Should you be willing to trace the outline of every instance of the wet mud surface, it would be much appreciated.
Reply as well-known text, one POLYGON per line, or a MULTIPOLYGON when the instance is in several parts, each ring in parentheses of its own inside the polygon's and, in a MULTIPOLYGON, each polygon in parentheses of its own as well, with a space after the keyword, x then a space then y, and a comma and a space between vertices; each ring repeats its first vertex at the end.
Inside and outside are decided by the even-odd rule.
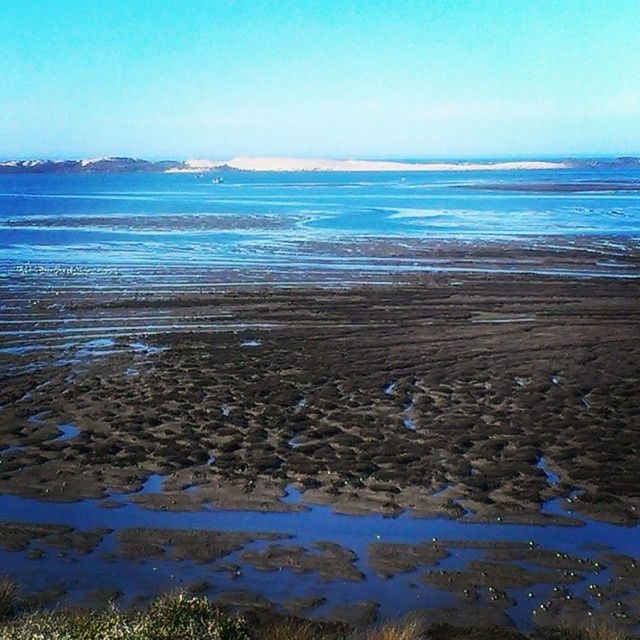
MULTIPOLYGON (((287 485, 294 484, 308 502, 333 505, 337 512, 434 515, 492 521, 502 518, 523 522, 544 522, 543 502, 562 496, 573 514, 630 524, 638 522, 640 503, 638 441, 638 284, 577 280, 465 277, 461 285, 447 277, 435 277, 401 287, 375 287, 346 290, 233 290, 153 300, 153 307, 175 316, 222 316, 233 320, 233 327, 157 333, 141 349, 115 338, 102 355, 77 363, 44 362, 42 351, 3 355, 4 365, 22 365, 23 371, 6 376, 2 391, 0 491, 51 500, 75 500, 138 491, 152 473, 163 476, 162 491, 137 495, 138 503, 160 509, 195 509, 208 502, 229 509, 297 509, 279 501, 287 485)), ((103 314, 121 305, 145 308, 144 298, 105 302, 84 298, 75 314, 103 314)))
POLYGON ((603 537, 582 554, 567 542, 593 524, 636 536, 640 510, 640 407, 639 284, 633 280, 517 275, 425 274, 403 277, 403 283, 346 288, 200 286, 199 290, 129 292, 112 288, 78 297, 74 290, 36 291, 29 297, 6 288, 3 313, 21 321, 3 337, 0 431, 1 552, 8 568, 44 600, 57 594, 75 601, 89 597, 85 578, 59 572, 62 567, 91 566, 96 572, 96 602, 114 593, 145 598, 161 587, 195 584, 230 607, 247 608, 272 606, 324 618, 359 622, 391 615, 384 601, 392 591, 400 593, 405 611, 429 610, 430 620, 445 619, 454 611, 471 624, 539 624, 589 612, 630 628, 637 622, 640 573, 632 540, 623 554, 603 537), (432 538, 410 528, 421 519, 469 527, 496 527, 493 535, 432 538), (524 536, 547 525, 557 538, 540 545, 524 536), (360 538, 339 531, 360 517, 367 532, 360 538), (327 524, 301 534, 294 524, 308 517, 327 524), (82 523, 64 521, 76 506, 93 515, 82 523), (137 512, 151 514, 148 521, 134 522, 137 512), (399 539, 405 522, 412 540, 399 539), (99 326, 121 328, 101 335, 99 326))
POLYGON ((256 533, 252 535, 247 533, 210 531, 142 528, 138 529, 121 529, 117 534, 118 545, 116 553, 128 559, 160 558, 166 554, 174 560, 192 560, 199 563, 209 563, 224 557, 250 543, 260 539, 274 540, 285 536, 274 534, 256 533))
POLYGON ((278 229, 287 227, 294 223, 304 220, 304 216, 259 216, 228 214, 209 214, 205 215, 168 215, 156 216, 152 215, 66 216, 56 215, 51 217, 37 216, 22 217, 3 221, 8 227, 76 229, 105 229, 111 231, 159 231, 192 232, 215 230, 278 229))

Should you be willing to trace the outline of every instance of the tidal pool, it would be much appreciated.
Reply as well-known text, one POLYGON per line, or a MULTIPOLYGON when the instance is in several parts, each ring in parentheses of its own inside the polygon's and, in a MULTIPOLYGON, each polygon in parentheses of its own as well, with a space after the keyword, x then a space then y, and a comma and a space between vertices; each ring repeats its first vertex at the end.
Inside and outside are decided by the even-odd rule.
MULTIPOLYGON (((640 527, 631 528, 582 518, 579 526, 550 526, 477 523, 439 518, 417 518, 405 513, 398 517, 337 515, 324 506, 304 505, 304 496, 290 486, 281 501, 305 506, 304 510, 288 512, 260 512, 223 510, 210 506, 198 512, 179 512, 145 509, 129 501, 133 495, 162 492, 163 476, 151 475, 136 494, 110 494, 107 508, 97 500, 62 503, 45 502, 7 494, 0 496, 0 510, 4 521, 66 525, 82 531, 103 527, 111 531, 93 551, 87 554, 53 551, 32 540, 27 551, 0 551, 1 566, 30 591, 61 583, 69 601, 82 601, 90 591, 103 587, 123 592, 123 601, 129 602, 196 581, 207 581, 212 597, 228 591, 247 590, 260 594, 280 606, 292 597, 312 596, 323 599, 322 604, 308 614, 323 618, 338 604, 372 601, 380 602, 379 619, 401 615, 410 611, 456 605, 456 592, 430 587, 419 580, 424 571, 461 571, 468 563, 483 559, 482 543, 526 542, 532 548, 562 553, 592 561, 612 552, 637 557, 640 553, 640 527), (330 541, 356 553, 355 567, 364 575, 362 581, 323 580, 316 571, 299 572, 285 567, 278 571, 261 571, 242 560, 243 553, 265 551, 272 542, 261 540, 250 543, 211 564, 157 557, 129 561, 118 554, 117 532, 134 528, 279 533, 288 536, 279 545, 301 545, 312 551, 316 542, 330 541), (448 549, 450 555, 432 565, 426 565, 385 579, 376 574, 369 563, 372 543, 399 543, 411 545, 432 541, 448 549), (27 559, 35 547, 45 551, 35 559, 27 559)), ((532 625, 532 611, 548 598, 554 584, 538 584, 505 590, 516 602, 505 611, 520 628, 532 625)), ((567 585, 573 597, 585 598, 596 610, 599 602, 593 595, 593 584, 606 588, 611 575, 604 562, 598 571, 589 563, 576 583, 567 585)), ((548 504, 544 510, 573 517, 561 508, 559 499, 548 504)), ((540 569, 517 561, 518 566, 540 569)))

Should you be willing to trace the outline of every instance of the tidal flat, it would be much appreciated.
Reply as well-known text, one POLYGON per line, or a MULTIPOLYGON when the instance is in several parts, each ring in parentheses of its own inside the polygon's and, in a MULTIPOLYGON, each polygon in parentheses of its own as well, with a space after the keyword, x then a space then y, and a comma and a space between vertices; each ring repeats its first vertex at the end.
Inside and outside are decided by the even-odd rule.
POLYGON ((395 285, 202 287, 200 291, 87 293, 80 297, 62 287, 26 302, 13 290, 4 291, 32 317, 32 349, 2 349, 4 377, 0 418, 0 554, 4 565, 32 596, 86 604, 98 588, 128 603, 148 599, 168 588, 197 588, 231 609, 269 608, 359 625, 421 610, 435 622, 454 615, 463 624, 528 626, 590 615, 634 629, 638 619, 640 478, 638 415, 638 281, 508 273, 404 275, 395 285), (118 329, 102 339, 73 330, 61 340, 59 327, 92 328, 95 320, 118 329))

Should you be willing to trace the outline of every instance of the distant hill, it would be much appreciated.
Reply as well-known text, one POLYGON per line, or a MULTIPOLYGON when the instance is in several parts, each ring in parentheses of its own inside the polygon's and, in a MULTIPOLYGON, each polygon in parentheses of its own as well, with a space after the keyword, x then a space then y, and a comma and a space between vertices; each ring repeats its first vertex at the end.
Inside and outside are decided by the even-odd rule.
POLYGON ((173 168, 179 168, 183 163, 171 160, 154 162, 140 159, 125 157, 102 157, 89 159, 53 161, 49 160, 16 160, 0 162, 0 173, 118 173, 141 172, 164 172, 173 168))

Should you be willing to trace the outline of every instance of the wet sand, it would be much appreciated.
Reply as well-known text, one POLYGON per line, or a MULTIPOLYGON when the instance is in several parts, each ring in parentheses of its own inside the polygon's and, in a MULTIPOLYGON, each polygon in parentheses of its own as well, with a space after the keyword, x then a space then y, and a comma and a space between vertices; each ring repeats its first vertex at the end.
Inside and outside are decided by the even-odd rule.
POLYGON ((5 226, 16 228, 43 228, 70 229, 103 229, 111 231, 161 231, 192 232, 216 230, 278 229, 290 227, 294 223, 304 220, 310 216, 297 215, 285 216, 218 214, 209 214, 205 215, 170 215, 154 216, 150 215, 70 216, 25 216, 4 221, 5 226))

